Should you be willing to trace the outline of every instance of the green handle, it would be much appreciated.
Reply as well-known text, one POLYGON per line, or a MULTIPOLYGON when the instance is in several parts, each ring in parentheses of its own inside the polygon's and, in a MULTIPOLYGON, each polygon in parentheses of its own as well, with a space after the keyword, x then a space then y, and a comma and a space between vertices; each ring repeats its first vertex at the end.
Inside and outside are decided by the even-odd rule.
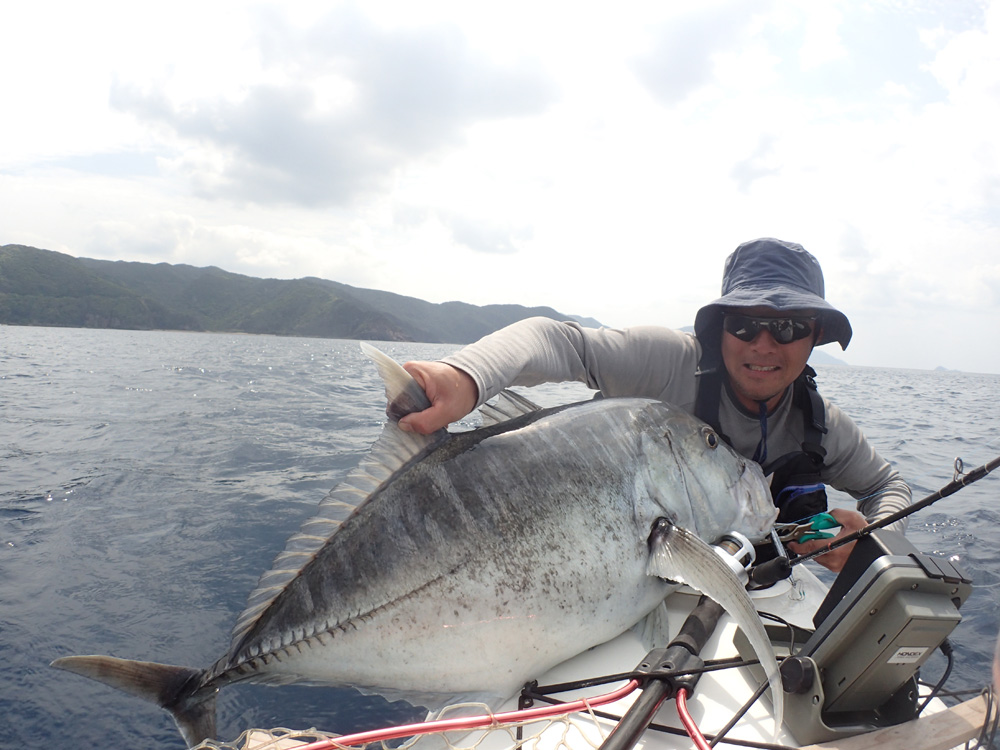
POLYGON ((800 543, 820 539, 828 539, 833 537, 833 534, 820 530, 838 527, 842 525, 829 513, 824 512, 812 517, 810 524, 813 530, 802 535, 798 540, 800 543))

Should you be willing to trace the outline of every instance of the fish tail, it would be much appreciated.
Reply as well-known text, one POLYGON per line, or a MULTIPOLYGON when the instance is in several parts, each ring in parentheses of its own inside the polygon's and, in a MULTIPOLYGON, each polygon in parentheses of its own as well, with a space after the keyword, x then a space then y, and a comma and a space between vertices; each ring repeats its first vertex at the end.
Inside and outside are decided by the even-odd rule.
POLYGON ((203 671, 194 669, 141 661, 127 660, 99 655, 62 657, 52 662, 51 666, 81 675, 147 700, 170 712, 189 747, 193 747, 206 739, 215 739, 216 726, 216 687, 203 685, 203 671))

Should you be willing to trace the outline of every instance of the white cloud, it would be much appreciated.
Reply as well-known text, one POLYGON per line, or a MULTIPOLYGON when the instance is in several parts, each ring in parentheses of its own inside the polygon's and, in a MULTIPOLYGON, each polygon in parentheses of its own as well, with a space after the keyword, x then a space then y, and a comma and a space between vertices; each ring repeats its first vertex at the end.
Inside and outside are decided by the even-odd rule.
POLYGON ((111 90, 111 106, 153 125, 164 127, 188 146, 208 153, 191 159, 188 170, 202 195, 261 203, 284 202, 306 206, 343 205, 388 189, 397 171, 410 161, 462 143, 465 129, 477 121, 541 113, 554 94, 543 73, 529 64, 497 65, 488 61, 468 45, 460 30, 448 24, 431 24, 424 28, 386 31, 377 27, 350 5, 322 17, 306 30, 293 28, 272 12, 257 41, 262 68, 258 79, 242 82, 235 95, 185 96, 186 84, 170 79, 148 88, 117 82, 111 90))
POLYGON ((798 58, 803 68, 807 70, 846 58, 849 54, 840 35, 840 29, 843 17, 836 2, 816 2, 810 9, 805 25, 801 45, 798 50, 798 58))

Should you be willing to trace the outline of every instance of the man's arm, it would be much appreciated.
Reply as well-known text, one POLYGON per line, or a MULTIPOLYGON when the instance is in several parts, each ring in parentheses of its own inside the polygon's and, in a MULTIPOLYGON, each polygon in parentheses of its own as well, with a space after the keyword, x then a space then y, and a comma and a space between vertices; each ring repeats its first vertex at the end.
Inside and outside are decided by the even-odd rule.
POLYGON ((425 389, 432 403, 430 410, 403 418, 400 423, 403 428, 428 433, 462 417, 511 385, 532 386, 548 382, 579 381, 609 396, 642 396, 667 400, 686 408, 693 404, 695 385, 693 376, 700 351, 693 337, 670 329, 649 326, 621 330, 585 328, 574 322, 561 322, 546 318, 532 318, 518 322, 485 337, 437 363, 411 362, 403 365, 425 389))
POLYGON ((585 370, 582 353, 582 328, 574 324, 562 323, 544 318, 529 318, 515 323, 489 335, 438 362, 406 362, 403 366, 423 388, 432 404, 429 409, 403 417, 399 423, 401 429, 428 434, 460 419, 510 385, 534 385, 544 382, 557 382, 580 379, 585 370))

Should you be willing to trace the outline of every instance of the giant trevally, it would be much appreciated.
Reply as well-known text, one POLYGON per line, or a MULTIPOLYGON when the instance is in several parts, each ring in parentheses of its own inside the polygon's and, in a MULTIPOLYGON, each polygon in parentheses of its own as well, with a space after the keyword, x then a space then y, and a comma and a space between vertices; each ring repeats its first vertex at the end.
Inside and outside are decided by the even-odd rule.
MULTIPOLYGON (((206 670, 95 656, 72 656, 52 664, 135 694, 168 709, 189 745, 215 736, 215 693, 227 684, 243 681, 280 683, 302 682, 352 686, 432 708, 469 697, 496 705, 551 667, 634 626, 655 611, 680 580, 694 581, 724 605, 747 595, 724 564, 718 576, 697 569, 715 556, 706 543, 734 529, 755 540, 767 533, 777 514, 758 466, 732 452, 709 427, 674 406, 648 399, 605 399, 533 411, 471 431, 423 436, 400 430, 394 422, 403 414, 429 405, 423 392, 395 361, 368 346, 385 381, 390 419, 368 457, 321 503, 319 514, 303 525, 259 583, 235 625, 229 651, 206 670), (655 522, 666 517, 679 533, 651 535, 655 522)), ((782 701, 772 653, 763 647, 757 651, 770 676, 777 724, 782 701)), ((760 620, 745 609, 735 613, 740 626, 764 639, 760 620)))

